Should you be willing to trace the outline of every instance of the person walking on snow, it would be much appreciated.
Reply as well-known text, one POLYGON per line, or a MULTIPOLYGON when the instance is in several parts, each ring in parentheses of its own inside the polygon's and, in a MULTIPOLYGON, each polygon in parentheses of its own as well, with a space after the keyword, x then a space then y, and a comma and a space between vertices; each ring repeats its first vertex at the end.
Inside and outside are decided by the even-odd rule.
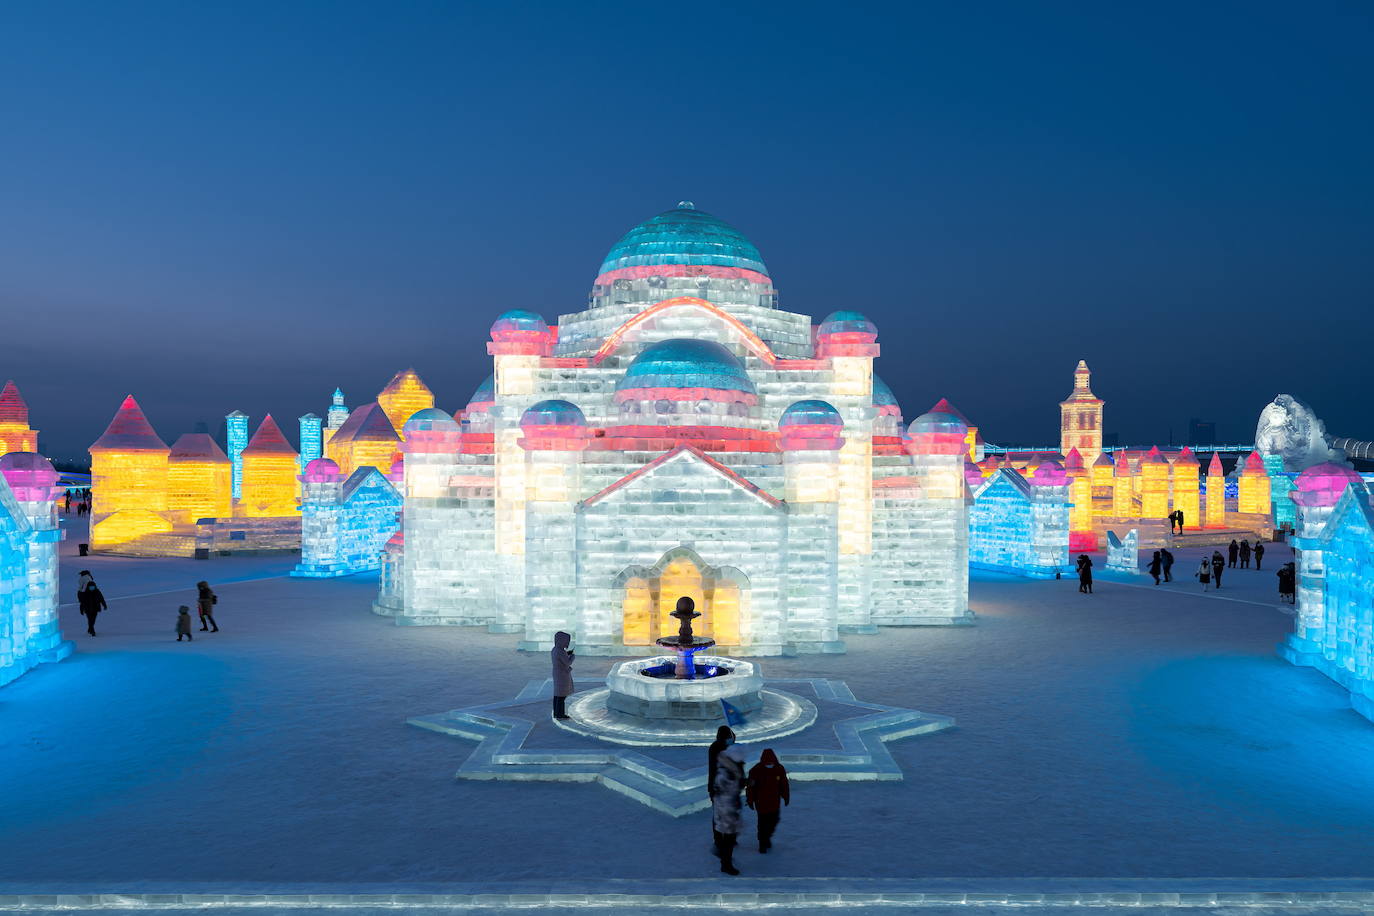
MULTIPOLYGON (((714 798, 719 756, 724 750, 733 745, 735 736, 731 728, 726 725, 718 726, 716 738, 708 747, 708 760, 706 786, 709 798, 714 798)), ((720 856, 721 836, 713 827, 713 855, 720 856)))
POLYGON ((570 650, 571 635, 563 631, 557 631, 554 636, 554 645, 550 652, 552 669, 553 693, 553 718, 561 720, 568 719, 565 706, 566 700, 574 691, 572 668, 576 654, 570 650))
POLYGON ((1085 554, 1080 554, 1075 563, 1075 567, 1080 581, 1080 585, 1079 589, 1080 593, 1093 594, 1092 568, 1093 564, 1090 558, 1085 554))
POLYGON ((93 636, 97 635, 94 628, 97 616, 100 612, 107 609, 107 604, 102 593, 88 570, 82 570, 79 575, 78 584, 78 601, 80 612, 87 620, 87 634, 93 636))
POLYGON ((1211 577, 1212 565, 1210 561, 1204 557, 1201 561, 1197 574, 1197 577, 1202 585, 1204 592, 1208 591, 1211 577))
POLYGON ((1262 541, 1258 540, 1254 547, 1255 570, 1259 571, 1262 567, 1262 559, 1265 549, 1262 541))
POLYGON ((1212 571, 1216 589, 1220 590, 1221 586, 1222 572, 1225 567, 1225 561, 1219 551, 1214 551, 1211 559, 1212 571))
POLYGON ((1240 544, 1239 552, 1240 568, 1249 568, 1251 552, 1251 548, 1247 539, 1243 539, 1240 544))
POLYGON ((759 853, 767 853, 771 847, 771 840, 780 819, 781 805, 790 805, 790 786, 785 768, 780 764, 774 751, 769 748, 763 750, 759 762, 749 770, 746 788, 746 799, 748 806, 757 813, 757 832, 759 853))
POLYGON ((742 752, 732 744, 717 755, 717 768, 712 797, 712 812, 713 830, 718 837, 717 849, 720 859, 720 868, 723 873, 734 875, 740 874, 733 862, 733 853, 741 828, 741 794, 745 784, 744 758, 742 752))
POLYGON ((212 632, 218 632, 218 627, 214 617, 213 609, 217 602, 217 597, 206 581, 197 582, 198 596, 197 603, 202 632, 213 627, 212 632))
POLYGON ((179 607, 176 623, 177 642, 181 642, 184 635, 188 641, 193 641, 190 613, 190 610, 188 606, 183 605, 179 607))
POLYGON ((1233 539, 1228 546, 1228 568, 1235 568, 1239 550, 1239 546, 1236 540, 1233 539))
POLYGON ((1163 579, 1166 582, 1173 582, 1172 578, 1171 569, 1174 562, 1174 558, 1171 552, 1166 549, 1161 549, 1160 554, 1162 563, 1163 579))
POLYGON ((1162 560, 1160 551, 1156 550, 1153 554, 1148 570, 1153 579, 1156 586, 1160 584, 1161 578, 1162 560))

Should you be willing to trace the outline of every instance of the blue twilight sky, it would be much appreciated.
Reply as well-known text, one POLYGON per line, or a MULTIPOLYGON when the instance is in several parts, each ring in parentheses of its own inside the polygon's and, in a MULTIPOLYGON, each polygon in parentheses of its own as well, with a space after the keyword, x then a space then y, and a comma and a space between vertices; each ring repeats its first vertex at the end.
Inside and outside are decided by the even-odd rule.
POLYGON ((1076 359, 1089 360, 1110 430, 1135 443, 1179 441, 1191 416, 1217 420, 1223 438, 1249 438, 1260 407, 1280 391, 1307 398, 1335 433, 1374 438, 1369 358, 1374 331, 1374 7, 1368 3, 690 3, 10 2, 0 6, 0 372, 19 381, 49 455, 79 454, 100 433, 125 393, 134 392, 166 440, 236 408, 285 420, 324 409, 336 384, 354 405, 369 400, 396 370, 413 365, 454 411, 490 369, 484 348, 491 319, 512 306, 554 316, 581 308, 603 254, 630 226, 686 198, 741 228, 761 249, 787 309, 814 314, 856 307, 879 325, 882 373, 910 418, 947 395, 996 442, 1052 443, 1076 359))

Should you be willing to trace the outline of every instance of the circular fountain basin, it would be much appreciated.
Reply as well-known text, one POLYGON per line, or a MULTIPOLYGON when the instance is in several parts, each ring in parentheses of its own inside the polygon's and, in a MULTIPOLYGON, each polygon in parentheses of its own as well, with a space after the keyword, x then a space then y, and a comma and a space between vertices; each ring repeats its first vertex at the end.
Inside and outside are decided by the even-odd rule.
POLYGON ((657 676, 663 669, 677 665, 677 659, 669 655, 621 662, 613 667, 605 680, 609 691, 605 705, 612 710, 647 719, 676 719, 719 720, 722 715, 720 701, 725 700, 742 712, 747 713, 762 707, 763 677, 758 666, 750 662, 714 656, 700 656, 695 659, 697 669, 716 670, 717 675, 690 679, 657 676))
POLYGON ((554 721, 560 729, 616 743, 649 746, 708 745, 714 738, 717 726, 724 724, 723 699, 745 716, 746 722, 733 728, 740 743, 768 740, 801 731, 816 722, 816 706, 802 698, 779 690, 765 689, 761 667, 757 663, 716 656, 702 656, 695 659, 699 669, 716 669, 716 675, 691 679, 662 677, 663 666, 674 666, 678 660, 670 655, 620 662, 611 669, 604 688, 575 694, 568 699, 566 708, 570 719, 554 721))

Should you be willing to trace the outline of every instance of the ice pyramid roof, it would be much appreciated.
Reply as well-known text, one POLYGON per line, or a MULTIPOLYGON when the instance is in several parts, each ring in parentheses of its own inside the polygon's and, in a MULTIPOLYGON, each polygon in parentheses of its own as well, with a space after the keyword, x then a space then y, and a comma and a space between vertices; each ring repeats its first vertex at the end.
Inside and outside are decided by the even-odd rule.
POLYGON ((8 380, 0 392, 0 423, 13 423, 28 426, 28 408, 13 380, 8 380))
POLYGON ((1208 475, 1224 475, 1224 471, 1218 452, 1213 452, 1211 460, 1208 466, 1208 475))
POLYGON ((400 438, 397 434, 390 420, 377 402, 373 402, 355 409, 335 433, 331 441, 341 442, 352 441, 389 441, 400 442, 400 438))
POLYGON ((297 455, 296 451, 291 446, 270 414, 268 413, 244 449, 242 454, 284 454, 297 455))
POLYGON ((154 451, 169 452, 168 447, 157 435, 133 396, 129 395, 125 398, 108 427, 100 438, 90 446, 90 451, 154 451))
POLYGON ((954 416, 961 420, 967 427, 972 425, 964 415, 953 405, 946 398, 942 398, 931 408, 930 412, 935 413, 946 413, 954 416))
POLYGON ((178 438, 173 444, 169 458, 173 460, 186 460, 207 461, 217 463, 229 463, 229 459, 212 437, 205 433, 187 433, 178 438))

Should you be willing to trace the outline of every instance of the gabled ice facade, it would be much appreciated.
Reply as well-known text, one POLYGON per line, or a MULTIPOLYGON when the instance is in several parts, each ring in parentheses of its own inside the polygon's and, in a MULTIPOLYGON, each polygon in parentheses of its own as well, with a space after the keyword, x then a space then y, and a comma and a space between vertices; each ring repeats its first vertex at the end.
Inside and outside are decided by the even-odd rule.
POLYGON ((1009 469, 999 469, 989 478, 975 480, 976 467, 969 476, 972 493, 970 515, 969 560, 971 566, 1035 578, 1050 578, 1069 570, 1069 479, 1058 462, 1046 461, 1039 465, 1028 482, 1021 474, 1009 469))
POLYGON ((1350 691, 1351 706, 1364 717, 1374 720, 1374 582, 1374 508, 1367 485, 1354 470, 1327 462, 1298 473, 1290 494, 1297 511, 1298 528, 1293 543, 1296 553, 1296 610, 1294 630, 1279 648, 1279 654, 1294 664, 1316 668, 1350 691))
POLYGON ((632 229, 605 257, 585 311, 562 316, 554 328, 532 311, 507 311, 491 327, 492 374, 455 418, 437 410, 420 411, 405 424, 403 527, 386 545, 377 610, 407 625, 474 625, 518 635, 520 649, 546 649, 559 629, 574 633, 579 653, 617 655, 654 652, 653 640, 678 628, 668 614, 682 594, 693 597, 701 614, 695 631, 715 638, 722 651, 753 655, 844 651, 843 635, 893 625, 967 624, 968 492, 964 477, 967 425, 949 413, 925 413, 905 429, 894 397, 874 374, 878 329, 857 311, 837 311, 821 322, 782 309, 758 249, 729 225, 685 203, 632 229))
POLYGON ((41 663, 57 661, 71 654, 74 645, 61 637, 57 613, 58 544, 62 538, 56 515, 57 474, 45 457, 32 452, 12 452, 0 458, 0 686, 9 682, 41 663))
POLYGON ((345 479, 336 463, 328 458, 316 458, 308 464, 299 479, 302 486, 302 521, 301 560, 291 573, 293 577, 326 578, 375 571, 380 567, 383 548, 396 532, 402 499, 396 487, 373 466, 360 467, 345 479))

